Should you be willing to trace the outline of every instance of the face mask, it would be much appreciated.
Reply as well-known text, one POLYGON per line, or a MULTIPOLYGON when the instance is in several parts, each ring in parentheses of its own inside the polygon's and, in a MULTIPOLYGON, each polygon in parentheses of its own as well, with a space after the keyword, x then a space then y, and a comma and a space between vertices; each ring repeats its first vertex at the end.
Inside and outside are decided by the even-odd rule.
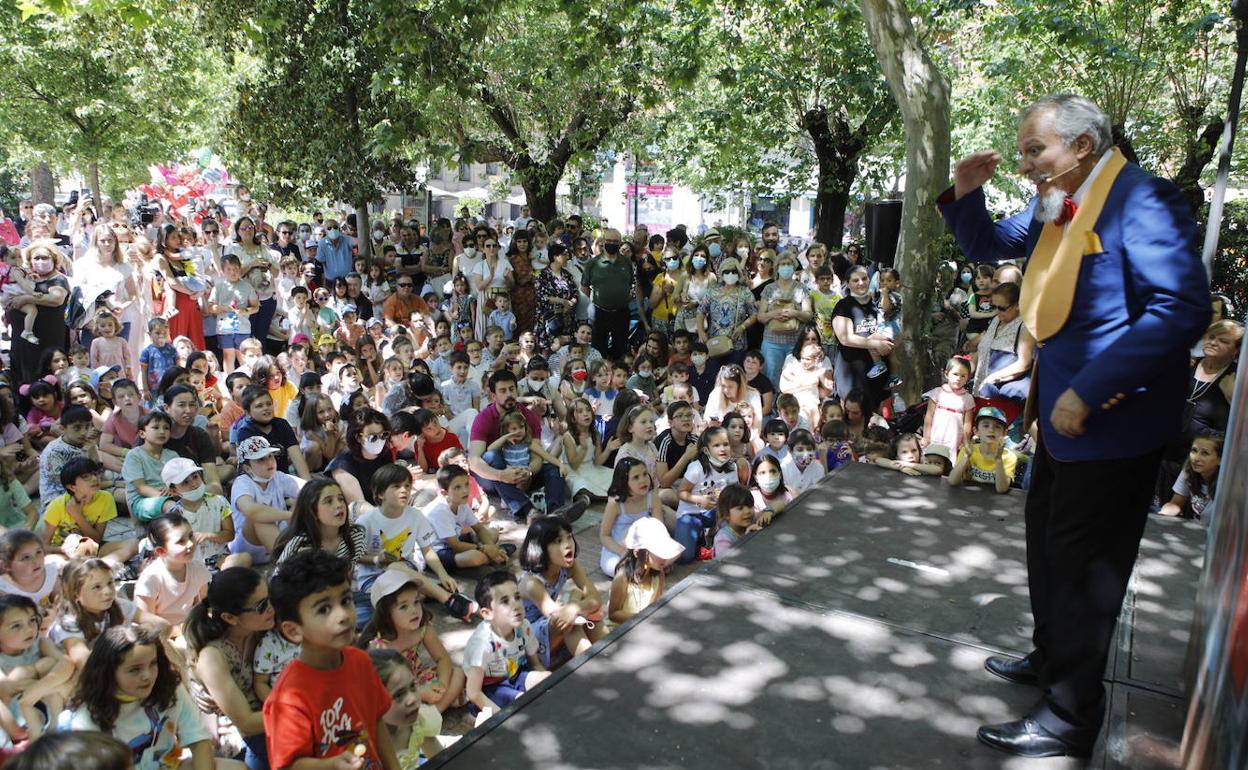
POLYGON ((814 457, 814 453, 807 450, 794 452, 794 457, 795 461, 801 464, 809 463, 814 457))
POLYGON ((720 256, 722 249, 720 243, 712 243, 708 245, 708 252, 712 258, 716 258, 720 256))
POLYGON ((362 448, 365 453, 375 457, 379 455, 385 446, 385 439, 378 437, 370 437, 363 440, 361 443, 362 448))
POLYGON ((967 272, 963 272, 960 276, 962 282, 968 283, 972 281, 973 277, 972 273, 967 272))
POLYGON ((588 376, 588 372, 584 370, 576 370, 571 373, 572 380, 579 382, 583 382, 587 380, 588 376))
POLYGON ((186 500, 197 501, 203 498, 206 493, 206 485, 200 484, 199 486, 193 489, 180 493, 180 497, 186 500))
POLYGON ((383 230, 373 230, 372 233, 373 240, 376 242, 380 242, 384 239, 385 233, 383 230))
POLYGON ((263 475, 255 472, 248 472, 248 476, 251 476, 252 480, 262 484, 269 482, 273 479, 274 473, 271 473, 267 475, 263 475))
POLYGON ((779 487, 781 480, 779 474, 767 477, 760 477, 756 479, 758 487, 764 492, 769 494, 775 492, 779 487))
POLYGON ((620 244, 611 242, 607 242, 603 244, 603 250, 606 254, 613 255, 617 255, 620 249, 620 244))
POLYGON ((743 259, 749 256, 749 247, 739 247, 735 250, 738 257, 743 259))
POLYGON ((707 356, 702 354, 696 354, 691 356, 692 363, 696 366, 703 366, 707 360, 707 356))
POLYGON ((706 258, 701 256, 696 256, 692 258, 691 263, 694 268, 699 270, 704 268, 707 262, 706 258))
POLYGON ((729 286, 732 286, 737 284, 739 280, 739 275, 736 273, 729 273, 724 276, 724 283, 729 286))
POLYGON ((341 233, 340 229, 334 228, 327 231, 327 236, 332 240, 336 240, 340 237, 341 233))
POLYGON ((793 266, 789 265, 784 265, 778 268, 778 276, 782 279, 790 279, 793 277, 795 270, 793 266))
POLYGON ((649 370, 640 370, 636 373, 641 377, 647 379, 651 378, 653 375, 653 371, 649 370))
POLYGON ((678 269, 680 265, 680 261, 677 259, 668 259, 665 263, 667 268, 670 270, 674 270, 678 269))
POLYGON ((540 380, 526 379, 526 386, 529 390, 537 392, 543 391, 546 384, 546 380, 540 380))
POLYGON ((468 246, 464 248, 463 252, 465 256, 471 257, 475 256, 476 252, 476 248, 472 246, 468 246))

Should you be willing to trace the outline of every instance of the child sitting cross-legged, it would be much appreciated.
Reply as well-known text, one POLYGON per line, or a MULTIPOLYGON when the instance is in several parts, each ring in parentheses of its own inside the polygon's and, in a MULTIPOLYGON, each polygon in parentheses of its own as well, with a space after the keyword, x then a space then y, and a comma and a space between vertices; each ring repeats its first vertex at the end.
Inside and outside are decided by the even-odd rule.
POLYGON ((468 471, 457 465, 446 465, 439 469, 435 477, 439 488, 439 496, 424 510, 439 540, 435 548, 438 559, 446 570, 477 567, 493 564, 501 565, 507 562, 510 554, 498 544, 498 533, 479 521, 467 502, 470 492, 468 471))
POLYGON ((489 574, 478 583, 475 597, 481 608, 482 621, 469 638, 463 651, 463 668, 466 675, 466 692, 470 705, 470 710, 480 714, 478 724, 520 697, 550 675, 539 654, 540 644, 525 613, 525 608, 515 575, 505 571, 497 571, 489 574))
POLYGON ((415 678, 422 702, 434 705, 440 713, 459 702, 464 690, 464 672, 454 668, 449 654, 432 625, 432 615, 424 605, 419 586, 406 574, 393 570, 388 570, 372 584, 369 593, 374 615, 360 636, 361 645, 373 649, 389 649, 399 652, 415 678))
POLYGON ((720 558, 728 552, 745 533, 762 530, 763 524, 755 520, 754 499, 750 491, 743 485, 734 483, 725 487, 719 495, 717 502, 719 525, 713 540, 714 557, 720 558))
POLYGON ((998 407, 986 406, 977 411, 975 421, 976 440, 960 450, 956 461, 947 478, 948 483, 955 486, 966 484, 991 485, 997 493, 1003 494, 1009 491, 1017 461, 1017 455, 1003 445, 1007 426, 1004 414, 998 407))
POLYGON ((39 526, 46 546, 53 549, 59 549, 69 558, 100 555, 112 566, 120 567, 138 552, 138 544, 124 519, 119 522, 117 508, 113 495, 100 489, 102 466, 87 457, 71 459, 60 471, 60 481, 66 492, 49 501, 39 526))
POLYGON ((364 528, 368 556, 361 560, 357 568, 357 624, 362 625, 369 621, 376 603, 371 594, 373 583, 393 570, 418 588, 422 596, 431 598, 447 607, 453 615, 467 622, 476 612, 476 604, 459 592, 458 584, 448 573, 438 553, 439 537, 433 525, 420 509, 410 505, 412 493, 412 478, 409 469, 399 464, 388 464, 376 470, 372 480, 374 498, 381 503, 375 507, 362 502, 353 504, 357 523, 364 528), (433 579, 423 573, 427 569, 434 573, 433 579))
POLYGON ((301 550, 283 561, 270 582, 270 595, 278 624, 288 640, 301 646, 298 658, 287 666, 263 704, 263 713, 270 767, 282 769, 302 766, 397 769, 399 764, 384 718, 393 700, 365 652, 350 645, 355 638, 355 611, 349 561, 318 548, 301 550), (312 765, 306 760, 321 760, 312 765))
POLYGON ((520 578, 519 588, 524 601, 525 615, 541 645, 538 651, 544 666, 552 669, 565 658, 586 652, 606 631, 600 622, 604 615, 602 601, 595 585, 588 577, 584 568, 576 559, 578 546, 570 524, 560 517, 544 516, 530 524, 522 548, 520 562, 525 571, 520 578))
POLYGON ((162 468, 161 477, 166 485, 165 491, 172 501, 166 508, 167 513, 181 515, 192 527, 195 560, 213 572, 234 566, 250 566, 251 558, 249 553, 230 554, 227 547, 235 535, 229 500, 208 491, 201 468, 190 459, 179 457, 162 468))

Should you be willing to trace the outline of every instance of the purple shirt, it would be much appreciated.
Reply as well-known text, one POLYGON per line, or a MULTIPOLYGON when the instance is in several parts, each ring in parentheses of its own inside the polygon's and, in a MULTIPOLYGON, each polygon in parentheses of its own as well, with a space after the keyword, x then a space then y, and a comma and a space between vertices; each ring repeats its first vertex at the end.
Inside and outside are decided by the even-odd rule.
MULTIPOLYGON (((470 442, 481 441, 488 445, 499 438, 500 432, 499 426, 501 414, 497 404, 491 403, 480 411, 473 422, 470 433, 470 442)), ((541 425, 540 418, 523 404, 517 403, 517 407, 527 420, 531 437, 541 436, 541 425)))

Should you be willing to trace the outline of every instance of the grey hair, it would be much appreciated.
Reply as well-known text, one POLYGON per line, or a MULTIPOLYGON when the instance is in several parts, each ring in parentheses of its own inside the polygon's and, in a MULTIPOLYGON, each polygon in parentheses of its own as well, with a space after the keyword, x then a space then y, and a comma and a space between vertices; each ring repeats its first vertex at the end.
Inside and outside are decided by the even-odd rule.
POLYGON ((1113 145, 1110 121, 1103 111, 1093 102, 1085 97, 1073 93, 1050 94, 1040 98, 1024 109, 1020 119, 1025 120, 1038 111, 1052 109, 1054 113, 1055 130, 1067 146, 1072 145, 1079 136, 1087 134, 1092 141, 1094 154, 1099 155, 1109 150, 1113 145))
POLYGON ((55 216, 56 212, 56 209, 53 205, 45 203, 39 203, 34 206, 32 213, 36 216, 48 214, 55 216))

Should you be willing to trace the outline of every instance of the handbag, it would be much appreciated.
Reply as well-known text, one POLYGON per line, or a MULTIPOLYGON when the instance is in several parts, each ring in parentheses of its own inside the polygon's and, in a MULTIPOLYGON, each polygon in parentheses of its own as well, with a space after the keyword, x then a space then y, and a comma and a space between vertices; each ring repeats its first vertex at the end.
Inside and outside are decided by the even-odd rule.
MULTIPOLYGON (((799 321, 795 317, 787 320, 773 320, 769 322, 769 327, 773 332, 780 333, 788 333, 797 331, 800 325, 799 321)), ((791 300, 784 300, 779 299, 771 301, 769 309, 772 312, 784 310, 788 310, 792 311, 797 309, 796 303, 791 300)))
POLYGON ((719 357, 731 352, 733 349, 733 340, 726 335, 716 335, 707 340, 708 357, 719 357))

